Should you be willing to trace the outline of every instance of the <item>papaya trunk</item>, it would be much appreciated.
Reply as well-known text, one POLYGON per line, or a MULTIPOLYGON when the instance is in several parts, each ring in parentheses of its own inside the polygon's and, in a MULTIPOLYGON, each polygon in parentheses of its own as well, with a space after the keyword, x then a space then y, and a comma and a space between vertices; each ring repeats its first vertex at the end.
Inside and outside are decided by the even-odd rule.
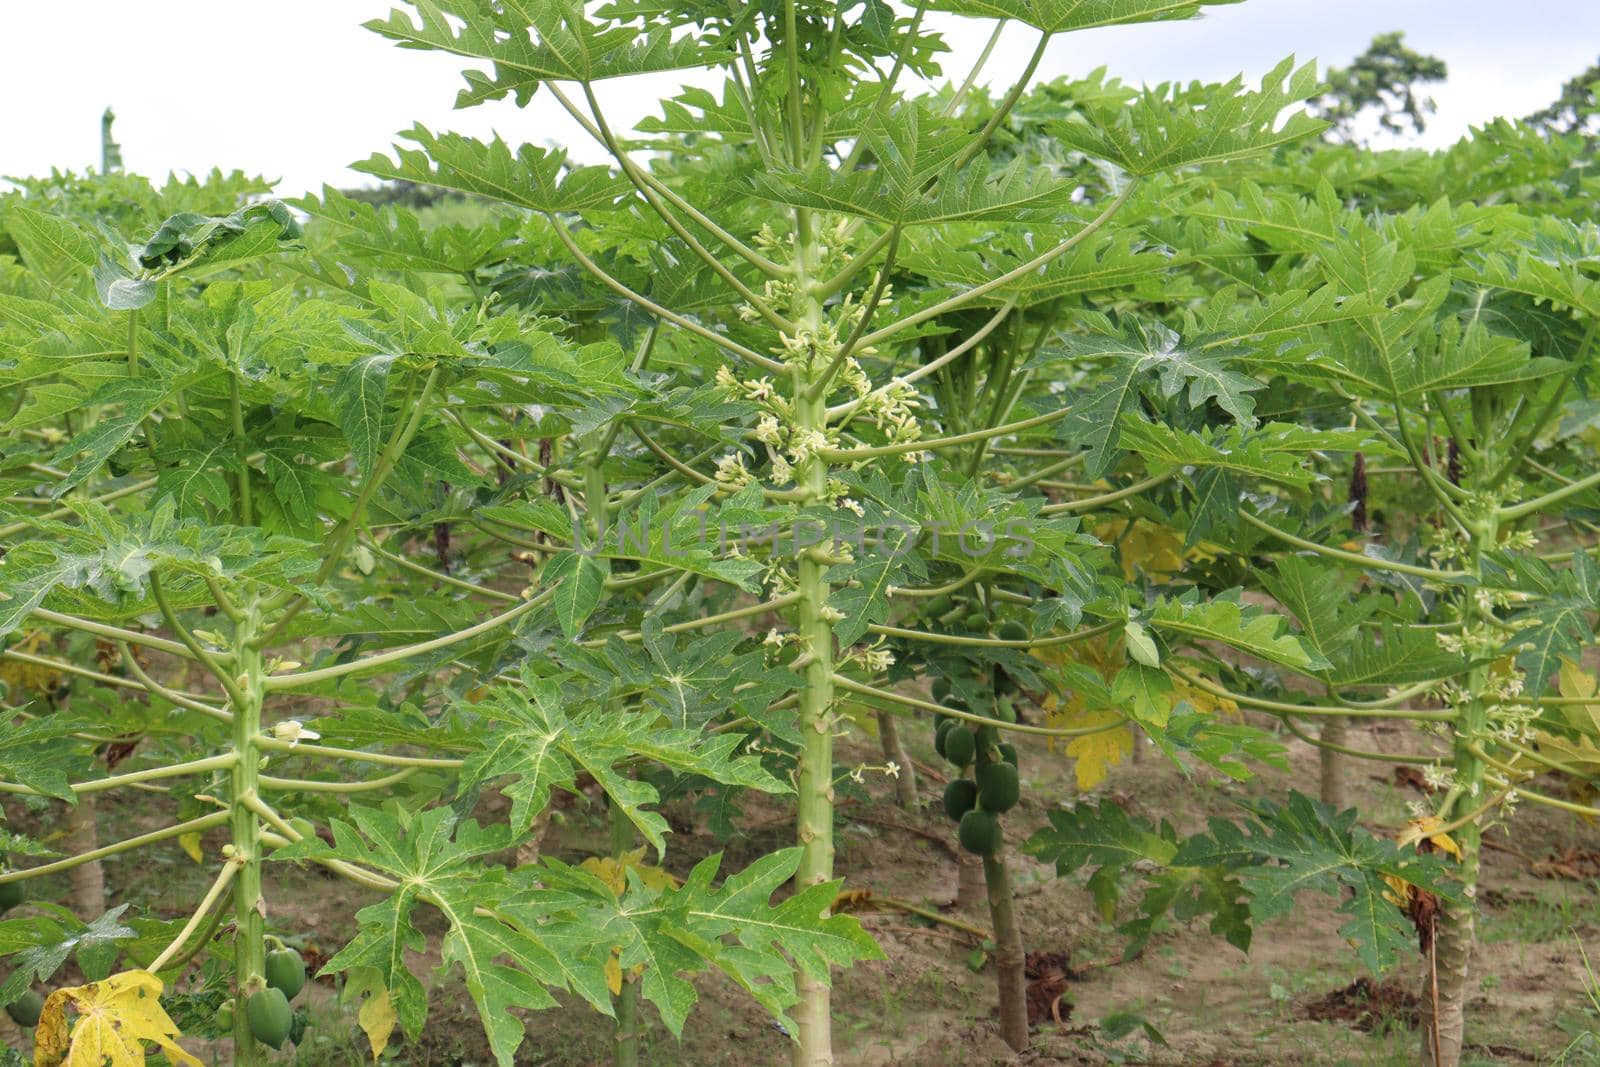
MULTIPOLYGON (((639 1010, 640 988, 638 979, 622 970, 619 990, 614 999, 615 1022, 614 1037, 614 1064, 618 1067, 637 1067, 639 1060, 639 1010)), ((636 830, 621 807, 613 805, 610 811, 610 843, 612 856, 620 861, 633 846, 636 830)))
POLYGON ((1004 855, 1004 846, 1002 841, 993 853, 983 857, 982 864, 996 946, 993 958, 996 974, 1000 1033, 1003 1039, 1014 1051, 1021 1052, 1029 1048, 1029 1028, 1026 997, 1025 960, 1020 931, 1015 918, 1012 891, 1004 855))
POLYGON ((890 712, 878 712, 876 717, 881 747, 885 761, 897 766, 898 772, 894 780, 897 805, 908 810, 917 807, 919 790, 916 771, 904 747, 899 734, 896 717, 890 712))
POLYGON ((254 1037, 246 1013, 242 1008, 247 998, 264 984, 265 951, 263 941, 265 930, 260 825, 256 811, 250 805, 258 792, 260 753, 255 741, 262 728, 262 655, 251 645, 260 627, 260 608, 253 604, 237 629, 236 640, 240 688, 245 699, 234 710, 234 746, 239 758, 232 771, 231 843, 243 860, 235 882, 234 898, 235 942, 234 974, 239 1003, 234 1019, 235 1063, 244 1067, 254 1067, 264 1061, 266 1053, 254 1037))
MULTIPOLYGON (((1337 810, 1342 810, 1346 807, 1345 768, 1342 754, 1330 748, 1319 749, 1320 756, 1320 793, 1321 801, 1337 810)), ((1324 743, 1330 745, 1345 745, 1347 725, 1343 717, 1330 717, 1323 724, 1320 736, 1324 743)))
MULTIPOLYGON (((74 909, 78 915, 86 921, 93 921, 106 911, 106 902, 103 864, 97 860, 73 868, 70 873, 70 884, 74 909)), ((67 854, 79 855, 98 849, 95 797, 91 794, 84 794, 68 809, 66 842, 67 854)))
MULTIPOLYGON (((835 651, 827 565, 806 547, 798 546, 798 630, 802 648, 809 657, 800 690, 799 725, 803 737, 797 759, 797 839, 802 852, 794 883, 801 890, 832 880, 834 869, 833 707, 835 651)), ((831 1001, 829 980, 798 972, 796 979, 800 1002, 793 1011, 798 1030, 794 1053, 795 1067, 826 1067, 835 1063, 831 1044, 831 1001)), ((796 220, 797 276, 806 295, 801 302, 799 318, 803 329, 818 331, 822 323, 822 306, 809 291, 814 236, 809 212, 799 211, 796 220)), ((792 380, 795 421, 801 432, 823 432, 828 422, 825 400, 812 394, 812 379, 805 369, 797 367, 792 380)), ((799 483, 814 502, 826 499, 830 473, 827 461, 814 454, 806 459, 799 483)))
MULTIPOLYGON (((1423 987, 1420 999, 1423 1005, 1422 1062, 1427 1067, 1459 1067, 1463 1046, 1465 1009, 1469 991, 1468 979, 1475 938, 1475 904, 1473 895, 1467 895, 1459 904, 1447 904, 1440 910, 1434 944, 1434 961, 1423 960, 1423 987)), ((1475 827, 1469 827, 1461 835, 1463 888, 1470 894, 1475 888, 1478 871, 1478 841, 1475 827)))
POLYGON ((965 850, 957 848, 957 893, 955 903, 957 910, 968 913, 976 912, 984 906, 987 897, 983 865, 978 858, 965 850))

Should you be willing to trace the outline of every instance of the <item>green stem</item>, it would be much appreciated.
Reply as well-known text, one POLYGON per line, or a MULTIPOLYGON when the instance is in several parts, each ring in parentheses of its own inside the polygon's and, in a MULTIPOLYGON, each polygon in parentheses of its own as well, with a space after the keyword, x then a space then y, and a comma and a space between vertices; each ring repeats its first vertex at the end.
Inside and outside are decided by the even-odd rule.
POLYGON ((892 445, 846 449, 821 449, 819 454, 826 460, 841 463, 850 463, 862 460, 905 454, 911 452, 934 451, 987 440, 1054 422, 1070 414, 1074 408, 1064 408, 1018 421, 942 438, 905 442, 892 445))
MULTIPOLYGON (((169 778, 201 774, 214 770, 231 767, 238 757, 232 752, 189 762, 152 768, 73 784, 68 787, 75 796, 89 795, 112 790, 133 784, 169 778)), ((0 782, 0 792, 16 795, 46 796, 25 785, 0 782)))
MULTIPOLYGON (((259 790, 260 740, 264 694, 264 672, 261 653, 252 643, 261 624, 260 601, 251 601, 236 633, 239 673, 234 707, 233 750, 238 758, 233 768, 228 815, 235 860, 240 864, 233 901, 235 930, 234 965, 235 990, 241 1006, 249 995, 262 987, 265 958, 263 938, 265 933, 260 820, 250 804, 259 790)), ((236 1011, 234 1034, 236 1063, 253 1066, 264 1061, 265 1053, 253 1036, 245 1011, 236 1011)))
POLYGON ((206 919, 230 885, 241 866, 235 859, 225 861, 221 870, 207 893, 182 929, 163 951, 145 969, 153 973, 158 972, 175 962, 179 951, 206 919))
POLYGON ((1173 472, 1153 476, 1131 484, 1121 489, 1098 495, 1055 504, 1047 505, 1040 509, 1040 515, 1070 514, 1090 510, 1134 496, 1148 489, 1161 485, 1173 477, 1173 472))
POLYGON ((455 769, 464 765, 461 759, 413 757, 346 749, 307 743, 284 741, 259 733, 255 739, 255 747, 264 750, 351 762, 363 762, 391 766, 414 768, 455 769))
POLYGON ((312 780, 279 778, 260 774, 258 781, 261 788, 275 791, 349 794, 373 791, 390 787, 403 781, 415 774, 418 768, 406 768, 392 774, 362 782, 332 782, 312 780))
MULTIPOLYGON (((236 707, 244 701, 244 695, 237 681, 218 661, 210 652, 206 650, 181 622, 165 596, 161 580, 155 571, 149 575, 150 591, 164 620, 197 660, 214 676, 236 707)), ((235 655, 236 664, 240 661, 235 655)))
POLYGON ((867 346, 879 344, 896 333, 964 306, 1033 273, 1058 258, 1103 227, 1127 201, 1139 184, 1137 179, 1130 179, 1121 192, 1116 195, 1101 212, 1072 235, 1033 259, 988 281, 917 312, 866 336, 861 343, 867 346))
MULTIPOLYGON (((831 587, 825 576, 827 566, 809 552, 801 552, 797 567, 797 627, 802 649, 808 656, 797 717, 801 738, 797 759, 797 838, 802 852, 794 882, 800 891, 833 878, 833 756, 835 661, 834 636, 827 612, 831 587)), ((794 1012, 798 1030, 794 1054, 795 1067, 826 1067, 832 1063, 830 984, 798 971, 795 982, 801 999, 794 1012)), ((816 332, 822 325, 822 307, 811 289, 815 249, 812 218, 806 210, 795 211, 796 270, 802 328, 816 332)), ((792 403, 799 431, 825 431, 828 419, 824 403, 815 397, 804 365, 797 363, 792 376, 792 403)), ((827 457, 816 453, 805 459, 796 483, 816 501, 825 500, 830 473, 827 457)), ((803 143, 798 66, 791 60, 791 115, 796 148, 803 143)), ((786 0, 788 49, 795 50, 794 0, 786 0)))
POLYGON ((1411 565, 1329 547, 1301 538, 1279 529, 1240 508, 1238 514, 1246 522, 1290 545, 1367 569, 1386 570, 1436 581, 1446 582, 1471 577, 1467 571, 1436 569, 1411 565))
POLYGON ((27 880, 69 870, 75 867, 190 833, 200 833, 227 822, 229 816, 223 812, 216 812, 193 819, 40 866, 0 872, 0 885, 27 880))
POLYGON ((262 679, 264 690, 271 692, 300 688, 396 663, 467 640, 506 625, 549 600, 554 592, 550 589, 498 615, 460 631, 427 641, 401 647, 346 663, 315 670, 292 674, 271 675, 262 679))
POLYGON ((1516 505, 1498 509, 1497 518, 1502 524, 1515 521, 1529 515, 1544 511, 1552 505, 1600 484, 1600 471, 1538 497, 1530 499, 1516 505))
POLYGON ((999 721, 969 712, 859 683, 842 675, 835 674, 832 681, 840 689, 868 697, 948 717, 1001 731, 1048 737, 1079 737, 1106 732, 1124 726, 1130 720, 1125 716, 1105 724, 1080 728, 1051 728, 999 721))
POLYGON ((946 634, 869 623, 868 631, 885 636, 956 646, 969 647, 1025 649, 1029 650, 1073 643, 1104 634, 1125 624, 1119 621, 1088 627, 1065 634, 1045 638, 1018 640, 946 634))
POLYGON ((1014 83, 1004 99, 996 107, 986 123, 950 168, 954 171, 958 171, 974 159, 984 148, 996 129, 1005 121, 1017 102, 1022 96, 1044 56, 1046 50, 1053 35, 1047 31, 1042 33, 1036 46, 1021 74, 1014 83))
MULTIPOLYGON (((253 524, 249 464, 242 464, 237 476, 237 501, 240 525, 247 527, 253 524)), ((233 434, 236 440, 240 442, 246 441, 240 386, 238 376, 230 373, 229 377, 230 393, 230 410, 233 434)))
POLYGON ((1164 665, 1166 670, 1189 684, 1212 694, 1243 706, 1280 715, 1301 716, 1345 716, 1353 718, 1395 718, 1446 723, 1455 721, 1456 717, 1453 712, 1406 708, 1381 708, 1326 704, 1318 705, 1306 705, 1275 701, 1234 692, 1199 675, 1193 674, 1169 662, 1164 665))
POLYGON ((191 649, 184 644, 150 635, 55 612, 47 609, 38 608, 31 613, 34 618, 108 639, 139 645, 187 659, 197 659, 191 649))

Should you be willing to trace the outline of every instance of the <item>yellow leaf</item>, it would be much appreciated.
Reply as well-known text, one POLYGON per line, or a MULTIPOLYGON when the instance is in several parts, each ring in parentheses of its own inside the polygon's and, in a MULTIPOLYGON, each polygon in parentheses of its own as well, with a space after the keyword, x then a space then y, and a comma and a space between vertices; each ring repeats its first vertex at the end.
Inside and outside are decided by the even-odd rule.
POLYGON ((379 971, 371 967, 355 967, 348 971, 339 1002, 345 1008, 360 1001, 357 1017, 358 1024, 367 1038, 376 1063, 388 1046, 397 1023, 397 1017, 392 1001, 379 971))
MULTIPOLYGON (((61 677, 60 673, 48 667, 8 659, 0 662, 0 681, 14 689, 46 693, 55 689, 61 677)), ((22 637, 13 647, 13 651, 37 655, 46 648, 47 634, 43 631, 34 631, 22 637)))
POLYGON ((381 988, 366 998, 358 1012, 358 1023, 368 1039, 375 1063, 380 1059, 389 1042, 397 1023, 397 1016, 387 990, 381 988))
POLYGON ((608 988, 613 996, 620 995, 622 987, 622 971, 617 950, 613 949, 606 962, 604 969, 605 977, 608 988))
POLYGON ((659 889, 668 889, 679 885, 678 880, 662 868, 645 862, 645 848, 641 847, 618 857, 589 857, 579 865, 602 880, 616 895, 621 896, 627 889, 627 871, 632 869, 646 886, 659 889))
POLYGON ((159 998, 164 985, 155 975, 144 971, 128 971, 88 985, 56 990, 46 999, 35 1035, 35 1067, 42 1067, 142 1067, 146 1062, 146 1043, 157 1045, 170 1061, 194 1067, 204 1067, 199 1060, 185 1052, 174 1040, 180 1032, 161 1006, 159 998), (69 1031, 68 1006, 77 1016, 69 1031))
POLYGON ((203 853, 201 847, 201 835, 197 833, 189 833, 178 836, 178 843, 182 849, 196 864, 203 863, 203 853))
POLYGON ((1410 883, 1392 874, 1383 874, 1382 878, 1389 887, 1383 894, 1386 899, 1401 909, 1405 909, 1410 901, 1414 888, 1410 883))
POLYGON ((1108 544, 1118 544, 1120 562, 1125 578, 1131 582, 1142 572, 1153 577, 1163 577, 1175 574, 1183 569, 1184 561, 1183 548, 1185 537, 1180 532, 1142 520, 1135 520, 1132 527, 1124 532, 1126 524, 1121 520, 1113 520, 1096 527, 1093 531, 1098 538, 1108 544))
MULTIPOLYGON (((1563 659, 1558 676, 1558 688, 1562 697, 1584 699, 1596 697, 1597 685, 1596 678, 1568 660, 1563 659)), ((1600 735, 1600 699, 1594 702, 1564 705, 1565 715, 1573 728, 1585 734, 1600 735)))
POLYGON ((1426 839, 1436 848, 1451 855, 1459 862, 1462 857, 1460 847, 1448 834, 1437 832, 1443 823, 1436 815, 1410 819, 1397 838, 1400 847, 1413 846, 1426 839))
POLYGON ((1073 727, 1107 726, 1104 730, 1072 738, 1066 746, 1066 754, 1075 760, 1075 773, 1079 791, 1088 791, 1104 781, 1111 766, 1119 765, 1132 753, 1134 738, 1126 725, 1111 726, 1123 718, 1115 709, 1089 709, 1072 719, 1073 727))
POLYGON ((1170 701, 1174 709, 1181 703, 1186 703, 1198 712, 1221 716, 1237 721, 1243 718, 1237 703, 1230 699, 1217 696, 1176 676, 1171 676, 1172 686, 1170 701))

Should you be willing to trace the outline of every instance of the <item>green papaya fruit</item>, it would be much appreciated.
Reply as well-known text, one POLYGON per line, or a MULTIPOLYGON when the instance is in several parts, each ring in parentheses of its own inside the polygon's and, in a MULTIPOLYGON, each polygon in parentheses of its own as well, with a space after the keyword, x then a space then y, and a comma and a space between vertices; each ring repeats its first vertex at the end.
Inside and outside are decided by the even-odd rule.
POLYGON ((945 732, 942 756, 957 767, 964 767, 972 762, 976 749, 976 739, 973 731, 963 726, 955 726, 945 732))
POLYGON ((947 757, 946 750, 946 745, 949 734, 956 726, 957 721, 947 717, 936 726, 935 742, 934 746, 937 753, 942 757, 947 757))
POLYGON ((999 814, 1008 811, 1018 803, 1020 796, 1020 787, 1017 768, 1004 761, 983 766, 977 773, 978 798, 983 810, 999 814))
POLYGON ((270 952, 266 955, 264 973, 269 987, 280 990, 288 1000, 292 1000, 305 985, 307 976, 303 959, 297 951, 285 948, 270 952))
POLYGON ((989 620, 987 615, 979 610, 968 614, 963 621, 965 628, 970 631, 981 633, 986 633, 989 628, 989 620))
POLYGON ((44 1002, 43 997, 37 992, 30 989, 26 991, 6 1007, 6 1012, 17 1025, 26 1028, 36 1027, 41 1017, 44 1002))
POLYGON ((933 701, 937 703, 943 703, 951 694, 951 684, 947 678, 939 677, 934 680, 931 686, 931 693, 933 701))
POLYGON ((975 808, 962 816, 958 829, 958 838, 961 845, 970 852, 980 855, 990 855, 997 849, 1000 841, 1000 830, 998 820, 992 813, 975 808))
POLYGON ((1028 629, 1021 623, 1015 620, 1007 620, 998 627, 997 635, 1000 639, 1011 641, 1027 641, 1030 637, 1028 629))
POLYGON ((981 753, 985 753, 998 746, 1000 737, 998 730, 991 726, 978 727, 976 739, 976 750, 981 753))
POLYGON ((255 1039, 275 1050, 281 1048, 290 1033, 293 1014, 282 991, 269 987, 260 990, 250 996, 246 1008, 250 1030, 255 1039))
POLYGON ((1015 746, 1009 743, 1001 743, 997 747, 1003 761, 1015 768, 1018 766, 1018 752, 1015 746))
POLYGON ((0 884, 0 915, 21 903, 26 899, 26 891, 24 885, 21 881, 0 884))
POLYGON ((943 793, 943 807, 948 817, 954 821, 958 821, 975 806, 978 795, 978 784, 972 780, 963 777, 950 780, 943 793))
POLYGON ((234 1004, 232 1000, 225 1000, 217 1009, 214 1015, 214 1021, 219 1031, 225 1034, 229 1034, 233 1031, 235 1018, 234 1004))
POLYGON ((953 605, 951 597, 945 593, 930 599, 927 606, 927 612, 930 616, 937 617, 942 615, 949 611, 953 605))

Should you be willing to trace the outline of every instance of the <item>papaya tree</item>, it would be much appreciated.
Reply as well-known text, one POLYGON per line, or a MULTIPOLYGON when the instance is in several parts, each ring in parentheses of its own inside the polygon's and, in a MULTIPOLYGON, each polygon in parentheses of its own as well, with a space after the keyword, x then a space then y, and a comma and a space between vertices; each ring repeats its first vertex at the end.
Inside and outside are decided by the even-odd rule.
MULTIPOLYGON (((419 940, 410 915, 425 906, 446 917, 445 966, 459 969, 497 1059, 509 1063, 525 1033, 507 1007, 548 1008, 566 990, 615 1015, 624 970, 677 1029, 694 999, 683 974, 708 965, 726 971, 779 1015, 794 999, 790 965, 811 976, 876 951, 851 917, 826 915, 834 884, 770 903, 800 858, 787 849, 720 880, 715 856, 681 878, 664 877, 632 847, 576 865, 505 863, 552 792, 595 780, 618 821, 660 851, 666 827, 649 774, 786 793, 736 731, 707 735, 693 717, 659 723, 683 688, 652 673, 631 680, 525 668, 606 589, 646 584, 583 553, 607 508, 601 493, 566 498, 589 518, 541 535, 535 570, 488 534, 458 543, 472 570, 449 575, 409 559, 405 541, 435 534, 442 505, 473 518, 512 498, 547 523, 563 474, 498 481, 500 423, 535 401, 564 436, 587 442, 576 408, 648 395, 612 341, 569 342, 522 313, 496 314, 437 266, 407 271, 393 248, 333 261, 312 254, 295 216, 252 183, 224 177, 155 189, 119 175, 71 183, 82 196, 13 195, 2 222, 15 247, 5 274, 6 494, 0 618, 7 667, 33 672, 10 685, 0 790, 39 809, 132 790, 161 795, 161 822, 112 843, 59 856, 37 836, 7 828, 5 850, 22 862, 0 874, 8 916, 5 1004, 29 1004, 51 982, 35 1022, 38 1056, 54 1061, 120 1032, 134 1053, 151 1041, 184 1062, 176 1021, 153 1000, 182 979, 184 1029, 231 1032, 238 1062, 256 1062, 304 1030, 304 1014, 289 1006, 303 981, 286 957, 268 859, 315 862, 381 897, 360 913, 358 936, 333 963, 364 1007, 375 1054, 397 1026, 416 1039, 428 1012, 427 990, 403 959, 419 940), (117 909, 81 917, 48 901, 52 877, 162 844, 181 846, 214 872, 186 918, 168 923, 117 909), (511 813, 485 826, 470 815, 484 782, 513 776, 511 813), (39 696, 69 682, 83 693, 53 712, 39 696), (59 986, 69 958, 90 984, 59 986), (95 211, 96 194, 119 206, 116 216, 95 211)), ((412 222, 390 233, 419 262, 472 235, 423 236, 412 222)), ((673 574, 707 568, 734 588, 748 585, 755 565, 698 554, 673 574)), ((764 708, 771 683, 734 698, 764 708)))
MULTIPOLYGON (((1236 367, 1257 379, 1261 396, 1300 414, 1292 435, 1312 434, 1301 460, 1269 471, 1229 429, 1199 448, 1153 422, 1126 427, 1146 461, 1186 486, 1193 518, 1208 510, 1228 564, 1191 577, 1201 593, 1222 573, 1290 615, 1307 661, 1257 654, 1270 668, 1203 651, 1199 659, 1168 663, 1173 684, 1280 718, 1288 731, 1323 752, 1323 799, 1342 807, 1347 760, 1422 764, 1433 792, 1401 834, 1403 842, 1448 858, 1449 879, 1374 867, 1351 901, 1349 934, 1375 970, 1393 964, 1403 940, 1393 904, 1404 908, 1424 952, 1425 1062, 1460 1063, 1482 828, 1522 801, 1588 815, 1591 680, 1579 663, 1594 641, 1592 467, 1581 398, 1593 375, 1595 239, 1571 145, 1545 141, 1502 124, 1436 156, 1404 152, 1380 165, 1338 148, 1220 175, 1194 188, 1195 199, 1150 232, 1184 249, 1195 279, 1218 295, 1161 320, 1196 351, 1243 350, 1236 367), (1360 747, 1345 735, 1349 722, 1409 724, 1413 739, 1395 750, 1360 747), (1461 200, 1426 198, 1438 179, 1455 185, 1461 200), (1471 170, 1469 160, 1500 157, 1499 171, 1471 170), (1542 774, 1568 779, 1564 790, 1538 787, 1542 774)), ((1143 899, 1157 913, 1180 869, 1247 854, 1293 863, 1276 809, 1255 828, 1221 830, 1187 841, 1110 813, 1094 826, 1167 870, 1143 899)), ((1038 836, 1034 846, 1069 870, 1110 856, 1085 850, 1087 816, 1038 836)), ((1265 918, 1286 905, 1279 891, 1256 889, 1264 874, 1241 867, 1236 875, 1250 917, 1265 918)), ((1338 850, 1381 852, 1347 823, 1338 850)), ((1126 871, 1123 856, 1096 875, 1109 884, 1126 871)))

